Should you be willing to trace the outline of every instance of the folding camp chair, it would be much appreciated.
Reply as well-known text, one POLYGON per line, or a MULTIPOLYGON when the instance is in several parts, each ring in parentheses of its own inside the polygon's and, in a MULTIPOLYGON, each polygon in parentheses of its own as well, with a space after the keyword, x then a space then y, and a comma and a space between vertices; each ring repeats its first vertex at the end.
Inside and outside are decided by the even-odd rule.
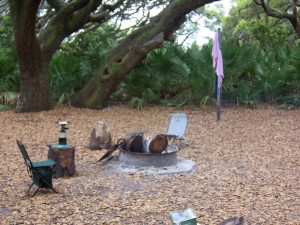
POLYGON ((32 197, 37 193, 40 188, 45 188, 50 189, 57 193, 57 192, 53 187, 52 181, 53 169, 56 164, 53 160, 49 159, 44 161, 34 162, 31 161, 25 147, 20 141, 16 140, 16 141, 24 159, 24 163, 27 167, 27 171, 30 177, 32 177, 32 183, 29 188, 27 194, 31 197, 32 197), (30 190, 33 186, 34 184, 38 187, 36 191, 32 194, 30 194, 30 190))
POLYGON ((187 124, 187 115, 184 113, 175 113, 170 115, 170 120, 168 129, 167 134, 168 139, 173 139, 173 143, 172 141, 173 144, 175 140, 183 140, 187 146, 188 144, 184 137, 185 132, 187 124))

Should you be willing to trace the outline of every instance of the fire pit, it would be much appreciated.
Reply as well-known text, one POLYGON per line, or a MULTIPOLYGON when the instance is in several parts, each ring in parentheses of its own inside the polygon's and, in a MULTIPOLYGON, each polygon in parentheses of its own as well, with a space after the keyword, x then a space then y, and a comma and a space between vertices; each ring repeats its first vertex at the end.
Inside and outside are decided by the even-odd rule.
POLYGON ((113 172, 130 173, 128 174, 143 173, 149 175, 158 175, 180 173, 188 173, 194 171, 196 163, 192 161, 177 157, 178 147, 174 145, 167 145, 169 144, 164 142, 161 145, 161 136, 157 136, 156 143, 155 141, 153 145, 153 138, 151 142, 143 140, 142 136, 138 136, 130 140, 123 139, 119 139, 116 145, 112 146, 98 161, 106 162, 105 172, 109 173, 113 172), (118 157, 113 157, 112 154, 115 150, 119 150, 118 157))
POLYGON ((133 152, 121 149, 120 148, 119 155, 119 162, 125 163, 125 164, 133 166, 146 167, 154 166, 155 167, 161 167, 172 166, 177 164, 177 151, 180 149, 176 146, 170 145, 168 145, 166 149, 161 153, 141 153, 133 152))

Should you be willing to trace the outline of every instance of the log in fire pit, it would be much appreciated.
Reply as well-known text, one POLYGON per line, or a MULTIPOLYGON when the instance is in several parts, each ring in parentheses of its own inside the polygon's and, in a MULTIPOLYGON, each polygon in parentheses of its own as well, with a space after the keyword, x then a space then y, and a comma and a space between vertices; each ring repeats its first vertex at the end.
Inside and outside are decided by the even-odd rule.
POLYGON ((112 146, 98 161, 112 162, 107 164, 106 170, 127 173, 141 173, 161 175, 163 174, 182 173, 192 172, 195 168, 195 162, 177 157, 178 147, 174 145, 169 145, 165 135, 161 134, 151 136, 150 138, 142 133, 135 133, 127 136, 127 138, 119 139, 116 145, 112 146), (115 150, 119 150, 118 157, 113 158, 112 154, 115 150), (110 160, 114 158, 115 160, 110 160))

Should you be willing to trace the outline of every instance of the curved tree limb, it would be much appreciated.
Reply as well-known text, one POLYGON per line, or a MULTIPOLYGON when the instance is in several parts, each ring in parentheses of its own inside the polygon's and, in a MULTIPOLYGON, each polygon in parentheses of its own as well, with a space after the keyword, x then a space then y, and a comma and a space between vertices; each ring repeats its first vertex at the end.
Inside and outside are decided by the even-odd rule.
POLYGON ((300 37, 300 19, 298 14, 298 10, 299 4, 297 1, 298 0, 290 0, 287 4, 285 8, 282 8, 285 10, 279 11, 281 10, 275 8, 270 5, 270 1, 268 0, 253 0, 254 3, 262 7, 266 14, 269 16, 279 19, 285 19, 289 20, 295 31, 299 39, 300 37))
POLYGON ((142 26, 128 36, 112 51, 107 55, 105 63, 83 89, 72 97, 72 105, 79 107, 85 107, 99 109, 103 108, 110 95, 114 92, 119 84, 139 62, 145 58, 150 51, 162 47, 164 41, 174 41, 174 32, 185 22, 187 14, 200 7, 214 1, 212 0, 202 0, 198 1, 190 0, 177 0, 168 5, 161 13, 151 19, 149 23, 142 26))

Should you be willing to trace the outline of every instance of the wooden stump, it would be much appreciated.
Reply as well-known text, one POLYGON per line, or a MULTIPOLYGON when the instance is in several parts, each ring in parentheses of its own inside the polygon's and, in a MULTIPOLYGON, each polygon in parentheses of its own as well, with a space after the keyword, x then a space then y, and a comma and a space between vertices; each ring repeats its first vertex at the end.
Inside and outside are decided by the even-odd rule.
POLYGON ((75 147, 69 145, 63 146, 64 145, 55 146, 55 145, 49 147, 48 156, 49 159, 51 159, 56 162, 56 166, 54 168, 54 173, 53 178, 57 178, 65 176, 72 176, 74 175, 76 171, 75 160, 75 147))

